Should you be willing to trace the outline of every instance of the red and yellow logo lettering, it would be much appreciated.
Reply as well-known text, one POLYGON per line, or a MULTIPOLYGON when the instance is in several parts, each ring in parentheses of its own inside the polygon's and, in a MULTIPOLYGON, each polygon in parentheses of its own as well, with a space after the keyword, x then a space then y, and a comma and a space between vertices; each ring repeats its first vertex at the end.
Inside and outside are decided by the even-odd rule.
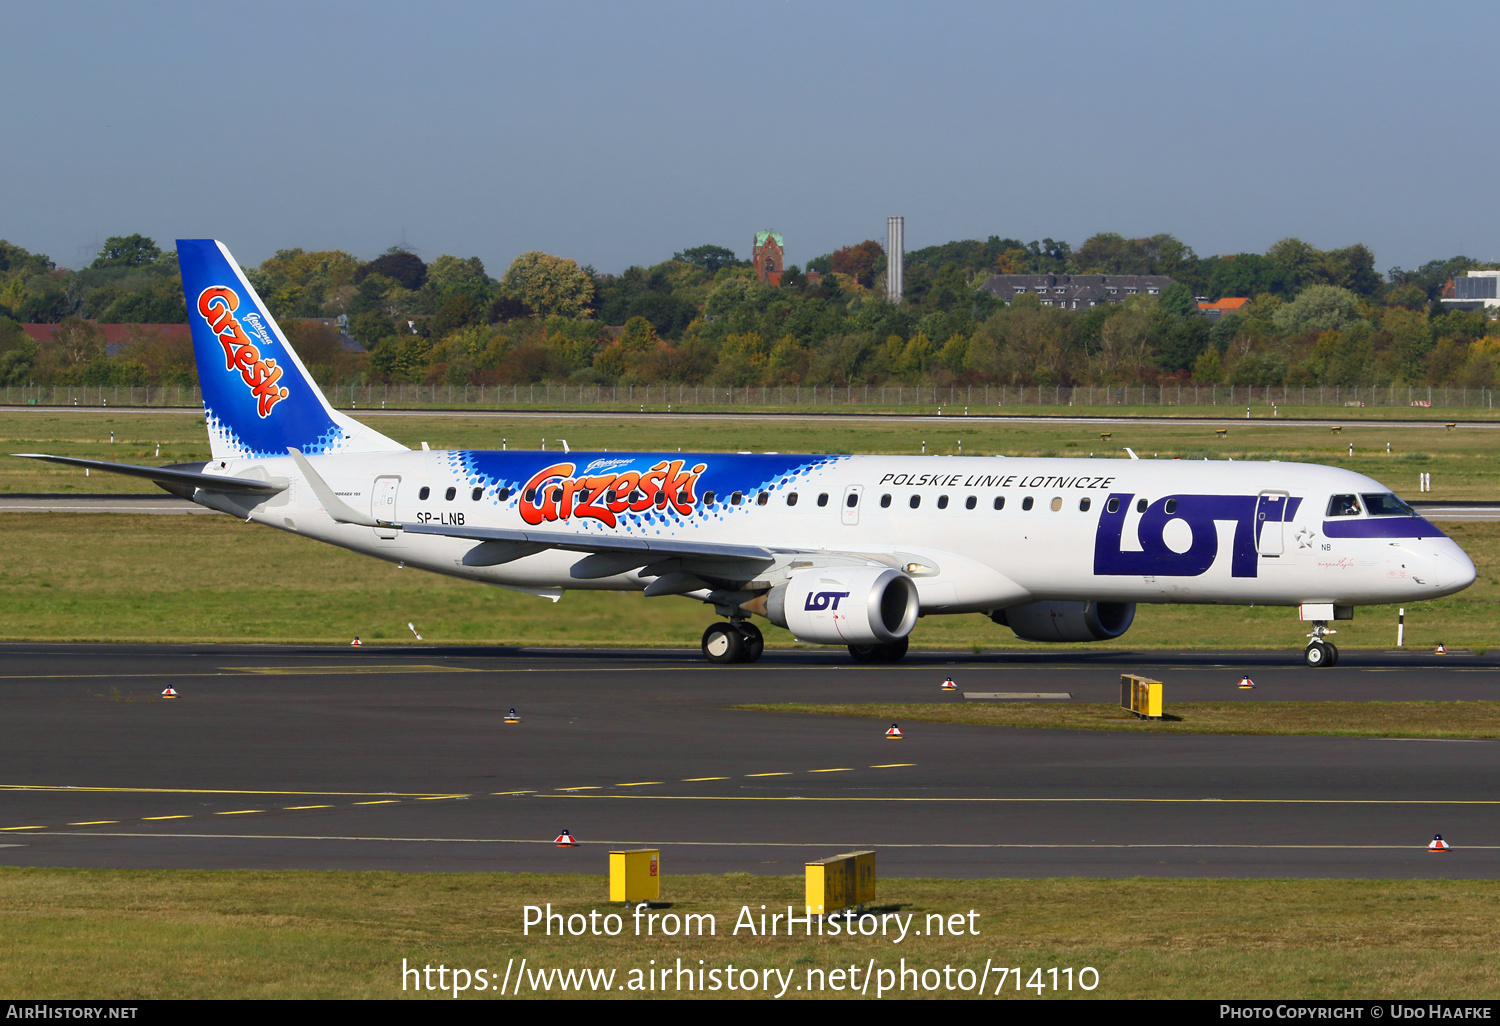
POLYGON ((630 471, 575 477, 577 466, 570 462, 558 463, 538 471, 524 486, 519 507, 523 519, 529 526, 578 517, 597 519, 609 527, 617 526, 619 513, 671 508, 684 517, 690 515, 697 500, 694 487, 708 465, 700 463, 688 470, 682 460, 664 460, 642 473, 630 471))
POLYGON ((289 397, 289 390, 278 384, 284 372, 274 358, 264 359, 234 314, 241 302, 239 295, 229 287, 217 286, 204 289, 197 302, 198 311, 223 346, 227 371, 237 373, 257 400, 259 417, 266 418, 276 403, 289 397))

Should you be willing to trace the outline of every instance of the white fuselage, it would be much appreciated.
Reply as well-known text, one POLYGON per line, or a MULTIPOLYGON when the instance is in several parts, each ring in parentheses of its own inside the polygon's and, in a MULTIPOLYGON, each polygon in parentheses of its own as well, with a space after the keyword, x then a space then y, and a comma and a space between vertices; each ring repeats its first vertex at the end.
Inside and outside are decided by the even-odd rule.
MULTIPOLYGON (((990 611, 1041 600, 1290 605, 1327 602, 1343 606, 1428 600, 1460 590, 1475 580, 1474 565, 1458 546, 1418 517, 1328 516, 1333 496, 1389 493, 1369 477, 1338 469, 1297 463, 901 456, 814 457, 748 454, 489 452, 421 451, 311 457, 315 469, 349 506, 382 520, 757 545, 784 551, 870 554, 909 569, 925 613, 990 611), (599 493, 608 475, 632 464, 637 472, 670 461, 705 469, 689 502, 674 493, 675 504, 617 496, 618 518, 569 509, 549 483, 525 487, 548 469, 599 493)), ((581 553, 550 548, 497 565, 465 566, 464 557, 480 542, 334 522, 288 457, 209 463, 207 473, 288 478, 291 487, 268 500, 214 498, 202 500, 247 519, 412 567, 556 597, 560 589, 639 590, 651 583, 639 570, 582 580, 572 571, 581 553)))

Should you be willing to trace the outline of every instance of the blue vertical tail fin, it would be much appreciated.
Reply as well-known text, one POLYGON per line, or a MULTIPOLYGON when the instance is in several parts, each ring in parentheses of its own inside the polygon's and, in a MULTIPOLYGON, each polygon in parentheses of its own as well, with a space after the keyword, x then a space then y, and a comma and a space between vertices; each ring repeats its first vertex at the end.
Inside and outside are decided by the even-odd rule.
POLYGON ((407 448, 331 407, 225 246, 214 240, 177 240, 178 255, 212 450, 215 459, 281 456, 291 447, 309 454, 399 451, 407 448))

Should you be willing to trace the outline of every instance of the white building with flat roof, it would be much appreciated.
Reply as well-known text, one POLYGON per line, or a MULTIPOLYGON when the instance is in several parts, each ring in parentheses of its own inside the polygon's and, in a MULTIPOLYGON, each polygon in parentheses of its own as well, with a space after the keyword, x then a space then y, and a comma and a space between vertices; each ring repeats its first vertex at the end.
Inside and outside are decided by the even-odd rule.
POLYGON ((1442 290, 1441 301, 1445 306, 1461 309, 1486 309, 1492 311, 1500 307, 1500 270, 1470 270, 1463 276, 1452 279, 1442 290))

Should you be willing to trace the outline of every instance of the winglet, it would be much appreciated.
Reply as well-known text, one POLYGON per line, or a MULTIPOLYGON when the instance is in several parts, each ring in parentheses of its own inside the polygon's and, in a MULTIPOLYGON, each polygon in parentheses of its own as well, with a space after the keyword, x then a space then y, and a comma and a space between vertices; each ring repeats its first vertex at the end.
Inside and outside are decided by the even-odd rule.
POLYGON ((400 525, 384 523, 354 509, 341 500, 315 470, 305 455, 295 447, 288 447, 287 451, 308 482, 319 502, 334 521, 340 523, 347 523, 370 527, 384 526, 395 527, 400 525))

